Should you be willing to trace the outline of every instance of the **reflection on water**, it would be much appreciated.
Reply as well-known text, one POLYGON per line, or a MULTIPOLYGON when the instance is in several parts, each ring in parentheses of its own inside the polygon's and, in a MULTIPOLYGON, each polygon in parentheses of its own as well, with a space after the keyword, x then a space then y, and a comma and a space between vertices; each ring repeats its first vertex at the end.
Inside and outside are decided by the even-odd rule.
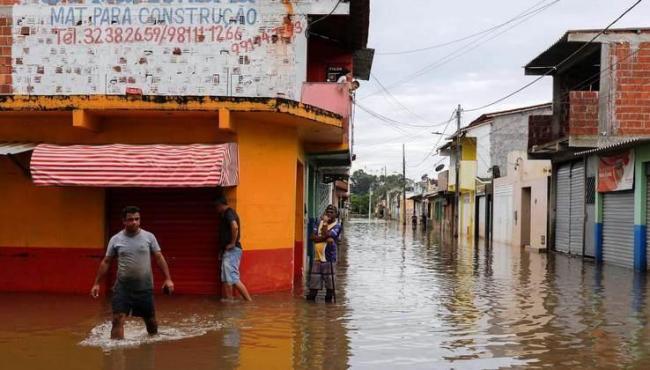
POLYGON ((648 286, 646 276, 616 267, 598 267, 590 263, 560 255, 548 255, 500 245, 489 248, 455 247, 442 243, 435 231, 405 230, 393 223, 354 221, 346 226, 346 240, 341 247, 337 286, 337 305, 307 303, 297 294, 283 293, 257 296, 252 304, 225 304, 212 297, 156 297, 161 336, 149 338, 140 320, 129 321, 126 328, 127 340, 118 344, 109 339, 110 302, 75 296, 0 294, 0 368, 5 369, 283 369, 366 369, 603 368, 645 368, 650 361, 650 331, 646 325, 650 311, 647 304, 648 286))

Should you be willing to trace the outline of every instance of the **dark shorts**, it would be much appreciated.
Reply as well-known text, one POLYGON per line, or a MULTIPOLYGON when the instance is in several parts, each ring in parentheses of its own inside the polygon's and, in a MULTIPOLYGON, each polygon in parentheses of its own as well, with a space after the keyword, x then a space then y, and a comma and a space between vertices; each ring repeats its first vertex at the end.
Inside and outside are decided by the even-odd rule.
POLYGON ((335 283, 333 277, 335 277, 336 271, 336 262, 323 262, 316 260, 312 263, 310 274, 308 281, 308 289, 316 289, 318 290, 324 287, 327 289, 334 289, 334 285, 335 283))
POLYGON ((113 314, 122 313, 133 316, 145 318, 150 318, 155 316, 153 293, 151 289, 147 290, 133 290, 126 287, 119 283, 118 283, 113 287, 112 308, 113 314))

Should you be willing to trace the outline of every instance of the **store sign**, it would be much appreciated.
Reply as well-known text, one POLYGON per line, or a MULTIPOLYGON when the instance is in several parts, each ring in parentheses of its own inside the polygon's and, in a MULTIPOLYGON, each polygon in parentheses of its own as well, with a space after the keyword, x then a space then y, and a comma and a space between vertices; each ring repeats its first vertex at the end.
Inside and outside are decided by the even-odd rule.
POLYGON ((336 8, 336 14, 349 14, 349 4, 337 6, 337 0, 71 0, 18 0, 11 8, 12 25, 10 39, 12 59, 12 85, 15 94, 36 95, 66 95, 123 94, 130 89, 139 89, 145 95, 237 96, 244 97, 281 97, 298 100, 307 69, 307 39, 305 35, 308 14, 327 14, 336 8))
POLYGON ((598 180, 598 192, 613 192, 633 189, 634 181, 634 150, 630 150, 620 154, 600 157, 598 180))

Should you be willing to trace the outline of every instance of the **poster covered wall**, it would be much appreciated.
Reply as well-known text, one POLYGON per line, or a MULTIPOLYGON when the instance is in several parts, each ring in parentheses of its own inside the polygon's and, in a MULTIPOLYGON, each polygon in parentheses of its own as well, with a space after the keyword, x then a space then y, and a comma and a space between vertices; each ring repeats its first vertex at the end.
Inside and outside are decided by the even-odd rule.
POLYGON ((600 157, 598 176, 598 192, 610 192, 628 190, 633 189, 634 183, 634 151, 630 150, 619 154, 600 157))

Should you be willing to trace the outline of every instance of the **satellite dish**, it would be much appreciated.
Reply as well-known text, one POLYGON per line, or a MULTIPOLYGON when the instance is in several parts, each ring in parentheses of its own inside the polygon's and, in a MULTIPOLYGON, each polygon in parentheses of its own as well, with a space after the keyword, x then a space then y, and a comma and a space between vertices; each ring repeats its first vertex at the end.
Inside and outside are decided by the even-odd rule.
POLYGON ((441 164, 439 165, 435 168, 436 173, 437 172, 438 172, 442 171, 445 167, 445 165, 443 164, 441 164))

